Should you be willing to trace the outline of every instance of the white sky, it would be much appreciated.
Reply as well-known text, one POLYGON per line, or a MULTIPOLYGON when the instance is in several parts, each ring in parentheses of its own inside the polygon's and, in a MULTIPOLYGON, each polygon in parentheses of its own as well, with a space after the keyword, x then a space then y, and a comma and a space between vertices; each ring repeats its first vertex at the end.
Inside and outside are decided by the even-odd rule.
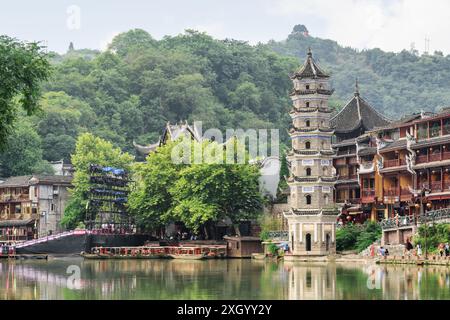
POLYGON ((450 0, 248 0, 60 0, 13 0, 0 0, 0 33, 26 40, 46 40, 50 50, 65 52, 70 41, 74 42, 76 48, 86 48, 101 49, 118 33, 134 28, 143 28, 158 39, 166 35, 176 35, 188 28, 204 31, 218 38, 231 38, 249 41, 250 43, 265 42, 271 39, 284 40, 296 24, 306 24, 312 36, 336 40, 343 45, 361 49, 378 47, 386 51, 399 51, 403 49, 410 49, 412 42, 420 52, 424 51, 426 37, 430 38, 430 51, 439 50, 450 54, 450 43, 448 34, 450 30, 450 0))

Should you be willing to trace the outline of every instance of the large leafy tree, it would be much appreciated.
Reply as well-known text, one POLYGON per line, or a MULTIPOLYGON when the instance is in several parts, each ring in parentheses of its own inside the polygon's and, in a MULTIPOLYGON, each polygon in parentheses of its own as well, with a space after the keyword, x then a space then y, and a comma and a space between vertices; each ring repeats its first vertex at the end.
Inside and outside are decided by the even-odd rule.
POLYGON ((182 165, 173 163, 171 156, 175 142, 172 142, 158 148, 157 152, 151 153, 147 158, 145 163, 139 163, 134 166, 134 173, 135 187, 129 197, 128 205, 131 214, 136 217, 136 221, 139 226, 149 230, 155 229, 162 226, 166 222, 171 221, 171 212, 173 203, 173 199, 169 189, 177 181, 179 170, 182 165))
POLYGON ((79 223, 85 221, 87 199, 86 195, 90 188, 89 179, 89 165, 94 164, 105 166, 110 166, 130 170, 134 157, 127 153, 123 153, 119 148, 115 148, 110 142, 95 136, 90 133, 84 133, 78 137, 76 145, 75 152, 72 156, 71 160, 75 170, 73 181, 73 187, 70 191, 71 197, 65 210, 65 214, 62 220, 62 224, 68 228, 74 228, 79 223))
POLYGON ((16 126, 16 129, 8 137, 4 148, 0 155, 0 176, 6 177, 13 176, 31 174, 52 174, 53 170, 49 163, 42 160, 41 138, 39 136, 29 123, 23 122, 16 126))
POLYGON ((14 122, 17 117, 17 104, 21 107, 29 114, 34 113, 38 108, 38 103, 41 91, 41 82, 47 80, 50 74, 50 66, 46 54, 38 43, 31 43, 21 42, 4 35, 0 37, 0 147, 4 147, 7 136, 11 133, 14 122))
MULTIPOLYGON (((136 174, 137 186, 130 196, 129 207, 143 226, 156 227, 169 221, 176 221, 184 223, 190 230, 197 231, 203 227, 207 236, 211 236, 209 229, 213 222, 228 218, 236 225, 241 221, 254 218, 261 212, 262 200, 259 188, 259 170, 257 166, 248 164, 248 155, 244 153, 244 157, 247 161, 242 164, 232 164, 226 163, 226 149, 214 142, 191 143, 185 140, 174 142, 162 147, 147 157, 147 162, 136 167, 136 174), (187 144, 187 148, 178 148, 190 152, 191 161, 183 164, 174 164, 174 147, 187 144), (194 150, 203 150, 201 163, 194 163, 194 150)), ((237 158, 237 147, 231 154, 231 159, 237 158)), ((228 148, 233 148, 234 144, 227 145, 228 148)))

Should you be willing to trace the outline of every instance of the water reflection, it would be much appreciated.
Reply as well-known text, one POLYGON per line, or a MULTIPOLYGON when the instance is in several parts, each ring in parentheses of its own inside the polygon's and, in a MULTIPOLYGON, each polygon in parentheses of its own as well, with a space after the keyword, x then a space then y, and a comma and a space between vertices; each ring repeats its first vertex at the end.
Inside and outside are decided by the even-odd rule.
POLYGON ((218 260, 196 261, 166 260, 145 260, 91 261, 74 258, 46 261, 0 261, 0 299, 299 299, 394 299, 398 300, 413 299, 450 299, 450 269, 443 267, 395 266, 360 265, 308 264, 288 262, 282 263, 245 260, 218 260), (77 273, 67 272, 69 266, 75 266, 74 271, 79 267, 80 277, 74 279, 77 273))

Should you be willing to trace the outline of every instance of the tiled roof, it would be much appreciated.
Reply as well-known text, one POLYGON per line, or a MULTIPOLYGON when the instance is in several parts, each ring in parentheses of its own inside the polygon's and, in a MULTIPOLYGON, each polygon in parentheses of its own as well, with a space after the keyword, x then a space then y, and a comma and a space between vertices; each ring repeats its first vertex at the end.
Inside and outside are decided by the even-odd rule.
POLYGON ((53 175, 33 175, 38 179, 38 183, 41 184, 71 184, 73 177, 69 176, 53 175))
POLYGON ((30 181, 33 177, 37 179, 37 184, 70 184, 73 178, 70 176, 66 176, 54 175, 50 176, 44 175, 30 175, 26 176, 21 176, 11 177, 7 179, 2 183, 0 183, 0 188, 7 187, 25 187, 30 186, 31 182, 30 181))
POLYGON ((33 177, 30 175, 26 176, 19 176, 7 178, 3 183, 0 183, 0 187, 25 187, 30 185, 29 180, 33 177))
POLYGON ((333 148, 340 147, 356 145, 356 142, 354 138, 350 139, 349 139, 338 142, 333 144, 333 148))
POLYGON ((0 221, 0 227, 4 227, 2 228, 9 227, 13 227, 26 226, 32 224, 36 220, 32 219, 28 219, 26 220, 8 220, 0 221))
POLYGON ((358 155, 361 156, 375 155, 377 152, 377 148, 375 147, 366 147, 368 148, 361 149, 359 150, 358 155))
POLYGON ((304 64, 300 69, 300 70, 295 73, 292 78, 301 78, 299 79, 306 78, 329 78, 329 74, 328 76, 324 71, 319 68, 312 56, 312 53, 310 49, 307 56, 307 58, 304 64))
POLYGON ((365 130, 371 130, 377 127, 382 127, 387 125, 391 122, 368 104, 365 100, 361 98, 357 91, 354 96, 336 115, 331 118, 330 123, 335 130, 336 133, 349 133, 363 126, 365 130))
POLYGON ((402 139, 400 140, 395 140, 392 142, 383 147, 380 151, 387 151, 392 150, 401 149, 406 147, 407 143, 406 139, 402 139))

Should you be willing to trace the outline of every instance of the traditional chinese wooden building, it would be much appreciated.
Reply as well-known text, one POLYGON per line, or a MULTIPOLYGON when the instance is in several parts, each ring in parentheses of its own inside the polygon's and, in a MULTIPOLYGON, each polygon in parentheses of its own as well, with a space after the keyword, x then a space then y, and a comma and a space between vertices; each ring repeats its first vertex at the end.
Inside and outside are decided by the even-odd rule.
POLYGON ((371 138, 364 133, 376 128, 388 125, 391 121, 382 115, 365 100, 361 96, 359 90, 358 82, 356 80, 354 97, 335 115, 331 118, 330 123, 334 130, 333 147, 336 152, 333 161, 337 176, 337 181, 335 185, 335 196, 336 202, 342 206, 341 217, 346 222, 362 222, 368 218, 373 214, 372 206, 367 206, 369 198, 375 198, 375 183, 376 177, 372 166, 376 149, 371 138), (364 193, 365 203, 362 203, 362 192, 364 193), (361 163, 366 167, 361 170, 361 163))

